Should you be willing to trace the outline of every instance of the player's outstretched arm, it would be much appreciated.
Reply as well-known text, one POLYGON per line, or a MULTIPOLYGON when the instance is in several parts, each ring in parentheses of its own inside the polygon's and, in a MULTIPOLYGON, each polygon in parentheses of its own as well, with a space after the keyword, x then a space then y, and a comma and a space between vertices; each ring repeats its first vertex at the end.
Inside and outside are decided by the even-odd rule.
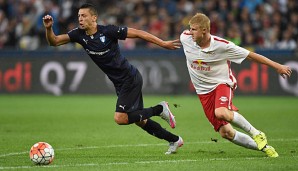
POLYGON ((180 43, 179 39, 167 41, 165 41, 145 31, 132 28, 128 28, 127 37, 128 38, 140 38, 147 41, 155 44, 167 49, 171 49, 172 50, 177 49, 181 47, 181 43, 180 43))
POLYGON ((251 51, 247 57, 247 59, 249 59, 257 62, 263 64, 267 65, 275 69, 276 69, 276 70, 283 78, 290 77, 292 72, 291 68, 289 66, 283 65, 282 65, 267 58, 266 57, 256 53, 252 52, 251 51))
POLYGON ((52 27, 54 22, 52 16, 48 15, 47 15, 43 17, 43 23, 46 30, 46 38, 49 44, 49 45, 54 46, 58 46, 70 42, 70 38, 69 38, 68 34, 63 34, 56 36, 54 32, 53 31, 52 27))

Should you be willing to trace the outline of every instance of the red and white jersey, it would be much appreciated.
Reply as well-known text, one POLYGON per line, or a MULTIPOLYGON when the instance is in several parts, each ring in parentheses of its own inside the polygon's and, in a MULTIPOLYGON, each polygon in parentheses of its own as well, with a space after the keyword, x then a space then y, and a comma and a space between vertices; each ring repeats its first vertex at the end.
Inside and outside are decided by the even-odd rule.
POLYGON ((249 51, 243 48, 238 46, 231 42, 216 36, 211 35, 211 41, 209 47, 203 49, 198 46, 196 42, 194 42, 188 30, 181 33, 180 40, 183 46, 184 52, 186 57, 186 61, 191 80, 196 90, 197 94, 205 94, 212 91, 214 89, 220 84, 227 84, 234 89, 236 86, 236 80, 232 73, 231 68, 231 61, 239 64, 249 55, 249 51))

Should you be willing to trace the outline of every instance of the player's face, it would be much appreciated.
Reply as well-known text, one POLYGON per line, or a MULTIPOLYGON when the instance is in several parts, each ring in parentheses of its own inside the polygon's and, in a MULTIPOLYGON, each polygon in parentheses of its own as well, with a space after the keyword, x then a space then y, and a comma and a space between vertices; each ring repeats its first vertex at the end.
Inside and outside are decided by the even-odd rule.
POLYGON ((83 8, 85 9, 80 9, 78 13, 79 27, 82 29, 88 30, 91 26, 92 28, 93 23, 96 22, 96 16, 91 14, 89 9, 85 8, 87 9, 83 8))
POLYGON ((190 33, 192 36, 193 41, 198 43, 199 44, 202 40, 204 37, 204 30, 201 29, 198 24, 194 24, 190 25, 190 33))

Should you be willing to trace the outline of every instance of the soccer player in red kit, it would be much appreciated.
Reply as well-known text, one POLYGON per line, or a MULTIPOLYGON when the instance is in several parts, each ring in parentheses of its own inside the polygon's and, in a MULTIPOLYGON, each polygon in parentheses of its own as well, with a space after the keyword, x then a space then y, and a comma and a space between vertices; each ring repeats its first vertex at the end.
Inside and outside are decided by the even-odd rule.
POLYGON ((240 64, 245 58, 259 63, 267 65, 273 68, 283 77, 290 77, 292 72, 289 67, 275 62, 259 54, 247 50, 238 46, 231 42, 219 37, 210 34, 210 19, 205 15, 201 13, 198 13, 189 20, 190 29, 183 32, 180 37, 186 58, 187 67, 190 75, 191 80, 195 88, 204 110, 205 114, 209 121, 213 126, 215 130, 219 132, 222 137, 236 144, 250 149, 259 150, 266 153, 268 157, 278 157, 278 154, 272 146, 268 145, 267 139, 264 133, 252 126, 242 115, 237 112, 239 110, 232 104, 233 92, 237 87, 237 82, 231 71, 231 62, 240 64), (247 134, 238 131, 233 128, 232 125, 236 126, 246 132, 247 134))

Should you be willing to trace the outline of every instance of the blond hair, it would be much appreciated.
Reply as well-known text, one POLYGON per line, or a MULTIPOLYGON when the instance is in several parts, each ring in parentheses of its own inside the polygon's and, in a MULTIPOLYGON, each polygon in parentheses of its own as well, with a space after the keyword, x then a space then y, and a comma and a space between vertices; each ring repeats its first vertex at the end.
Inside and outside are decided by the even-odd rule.
POLYGON ((201 29, 206 28, 209 32, 210 30, 210 20, 206 15, 201 13, 198 13, 192 17, 189 22, 189 25, 198 25, 201 29))

